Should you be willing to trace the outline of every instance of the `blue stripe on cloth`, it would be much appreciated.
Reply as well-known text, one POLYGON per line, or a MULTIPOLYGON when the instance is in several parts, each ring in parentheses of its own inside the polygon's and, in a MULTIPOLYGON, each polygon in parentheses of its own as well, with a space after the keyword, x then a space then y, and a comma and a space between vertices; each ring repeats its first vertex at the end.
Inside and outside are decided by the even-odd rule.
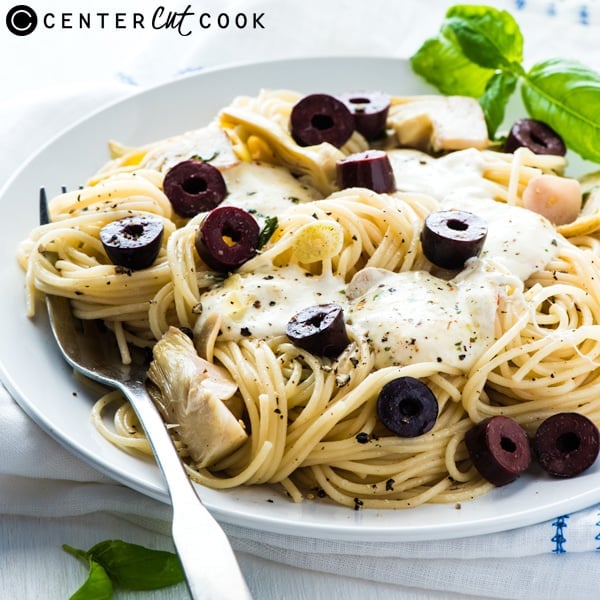
MULTIPOLYGON (((515 10, 520 11, 534 12, 535 11, 550 17, 566 17, 580 25, 590 25, 591 21, 592 5, 596 10, 595 0, 590 0, 581 3, 570 0, 550 0, 546 1, 542 0, 513 0, 515 10)), ((597 9, 594 14, 597 15, 597 9)))
POLYGON ((197 73, 203 70, 204 68, 203 66, 199 65, 197 66, 189 66, 181 69, 175 74, 178 76, 183 76, 197 73))
POLYGON ((567 540, 564 534, 564 530, 568 527, 566 521, 571 515, 563 515, 558 517, 552 522, 552 526, 555 528, 555 532, 551 540, 554 544, 552 551, 552 553, 563 554, 567 552, 564 546, 567 540))
POLYGON ((135 80, 133 76, 124 72, 121 71, 116 74, 117 79, 120 81, 129 85, 135 86, 139 86, 139 83, 135 80))

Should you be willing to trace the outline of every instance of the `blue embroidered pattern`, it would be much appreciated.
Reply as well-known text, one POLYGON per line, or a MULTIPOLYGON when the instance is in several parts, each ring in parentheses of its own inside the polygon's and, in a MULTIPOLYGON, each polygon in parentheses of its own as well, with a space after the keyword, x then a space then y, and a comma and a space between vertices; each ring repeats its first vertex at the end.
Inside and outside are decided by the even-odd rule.
POLYGON ((118 80, 122 82, 123 83, 134 86, 139 86, 138 82, 134 79, 132 75, 121 71, 116 74, 118 80))
POLYGON ((571 515, 562 515, 564 516, 557 517, 556 520, 552 522, 552 525, 555 529, 555 535, 550 539, 555 545, 552 551, 553 553, 560 554, 566 553, 568 551, 563 547, 567 540, 564 535, 564 531, 568 526, 566 521, 571 515))
POLYGON ((579 22, 584 25, 589 25, 589 10, 587 6, 581 6, 579 10, 579 22))
POLYGON ((515 10, 522 11, 526 10, 539 12, 551 17, 566 17, 578 24, 587 26, 591 24, 591 19, 592 5, 594 8, 594 12, 597 24, 597 9, 596 0, 590 0, 579 2, 572 0, 513 0, 515 10))

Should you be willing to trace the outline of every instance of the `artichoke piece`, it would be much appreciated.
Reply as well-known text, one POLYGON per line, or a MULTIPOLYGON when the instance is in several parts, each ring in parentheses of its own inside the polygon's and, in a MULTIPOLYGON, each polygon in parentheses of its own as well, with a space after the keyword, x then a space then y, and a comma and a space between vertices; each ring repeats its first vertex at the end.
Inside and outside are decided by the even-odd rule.
POLYGON ((226 133, 213 122, 207 126, 186 132, 137 147, 133 146, 127 146, 115 140, 109 141, 109 148, 112 160, 107 163, 91 178, 89 183, 93 184, 110 174, 119 171, 127 171, 143 168, 165 173, 176 164, 185 160, 194 159, 207 162, 223 171, 236 165, 240 162, 226 133))
POLYGON ((345 157, 344 152, 328 143, 324 143, 313 146, 301 147, 294 141, 289 132, 272 122, 266 117, 246 109, 231 106, 222 110, 220 114, 220 124, 226 129, 233 129, 240 126, 251 135, 258 137, 263 141, 274 155, 275 163, 284 165, 295 175, 303 177, 323 194, 327 195, 336 190, 336 161, 345 157))
POLYGON ((393 97, 389 113, 387 126, 395 132, 399 146, 415 148, 427 152, 451 151, 469 148, 484 149, 490 145, 484 114, 477 100, 472 98, 460 96, 441 96, 425 95, 423 96, 393 97))
POLYGON ((242 424, 224 402, 234 397, 237 386, 224 369, 199 357, 191 339, 177 327, 171 327, 155 345, 153 351, 153 358, 147 375, 160 391, 160 397, 155 399, 166 421, 175 426, 191 457, 199 468, 211 466, 240 447, 248 437, 242 424))

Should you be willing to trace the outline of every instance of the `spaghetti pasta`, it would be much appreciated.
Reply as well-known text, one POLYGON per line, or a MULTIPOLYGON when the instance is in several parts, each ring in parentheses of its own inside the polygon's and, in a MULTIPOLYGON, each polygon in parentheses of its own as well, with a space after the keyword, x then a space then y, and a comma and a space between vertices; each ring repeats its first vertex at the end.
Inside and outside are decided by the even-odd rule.
MULTIPOLYGON (((181 422, 169 426, 191 478, 217 490, 246 485, 277 484, 294 501, 321 496, 350 508, 406 508, 429 502, 457 503, 486 493, 492 488, 471 465, 464 442, 465 431, 489 415, 511 416, 532 434, 547 415, 568 410, 581 412, 600 425, 600 266, 597 216, 588 205, 576 222, 558 228, 523 207, 522 193, 530 180, 541 173, 565 174, 563 157, 538 156, 522 148, 511 155, 492 148, 467 147, 435 157, 419 150, 400 148, 393 134, 377 144, 388 152, 397 183, 395 191, 384 195, 364 188, 338 189, 335 178, 335 160, 370 147, 357 131, 341 149, 327 143, 301 148, 288 132, 289 114, 300 94, 287 90, 263 91, 256 97, 235 98, 207 127, 134 149, 112 142, 113 157, 82 188, 51 199, 51 223, 35 229, 18 249, 18 259, 26 274, 27 312, 33 316, 39 292, 68 296, 79 319, 103 319, 115 333, 125 363, 130 345, 156 348, 177 326, 194 329, 197 360, 220 366, 235 390, 230 407, 247 439, 211 464, 202 467, 191 458, 189 433, 182 437, 181 422), (223 204, 238 206, 252 213, 262 227, 276 216, 277 227, 260 251, 233 274, 210 271, 195 250, 194 241, 205 213, 186 219, 176 215, 162 189, 163 176, 177 161, 193 159, 208 161, 223 173, 229 194, 223 204), (490 229, 483 254, 458 273, 439 270, 424 256, 419 237, 428 213, 444 208, 458 208, 482 213, 490 229), (383 385, 403 375, 423 380, 435 394, 440 411, 432 430, 413 439, 395 436, 379 421, 374 404, 383 385), (104 224, 130 214, 158 215, 164 223, 162 246, 154 264, 138 272, 116 267, 107 258, 98 235, 104 224), (285 323, 302 307, 334 301, 344 307, 350 344, 337 358, 323 358, 294 345, 285 334, 285 323)), ((150 453, 132 411, 115 392, 100 399, 93 412, 94 423, 109 441, 129 451, 150 453)))

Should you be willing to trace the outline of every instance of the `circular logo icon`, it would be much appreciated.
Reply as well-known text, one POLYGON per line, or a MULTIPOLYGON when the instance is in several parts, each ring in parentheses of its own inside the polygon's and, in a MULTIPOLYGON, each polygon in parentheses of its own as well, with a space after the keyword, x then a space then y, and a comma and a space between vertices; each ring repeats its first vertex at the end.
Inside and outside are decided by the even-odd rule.
POLYGON ((19 36, 24 36, 28 35, 34 31, 37 25, 38 20, 37 15, 33 9, 26 5, 17 5, 9 10, 6 16, 6 25, 10 32, 19 36))

